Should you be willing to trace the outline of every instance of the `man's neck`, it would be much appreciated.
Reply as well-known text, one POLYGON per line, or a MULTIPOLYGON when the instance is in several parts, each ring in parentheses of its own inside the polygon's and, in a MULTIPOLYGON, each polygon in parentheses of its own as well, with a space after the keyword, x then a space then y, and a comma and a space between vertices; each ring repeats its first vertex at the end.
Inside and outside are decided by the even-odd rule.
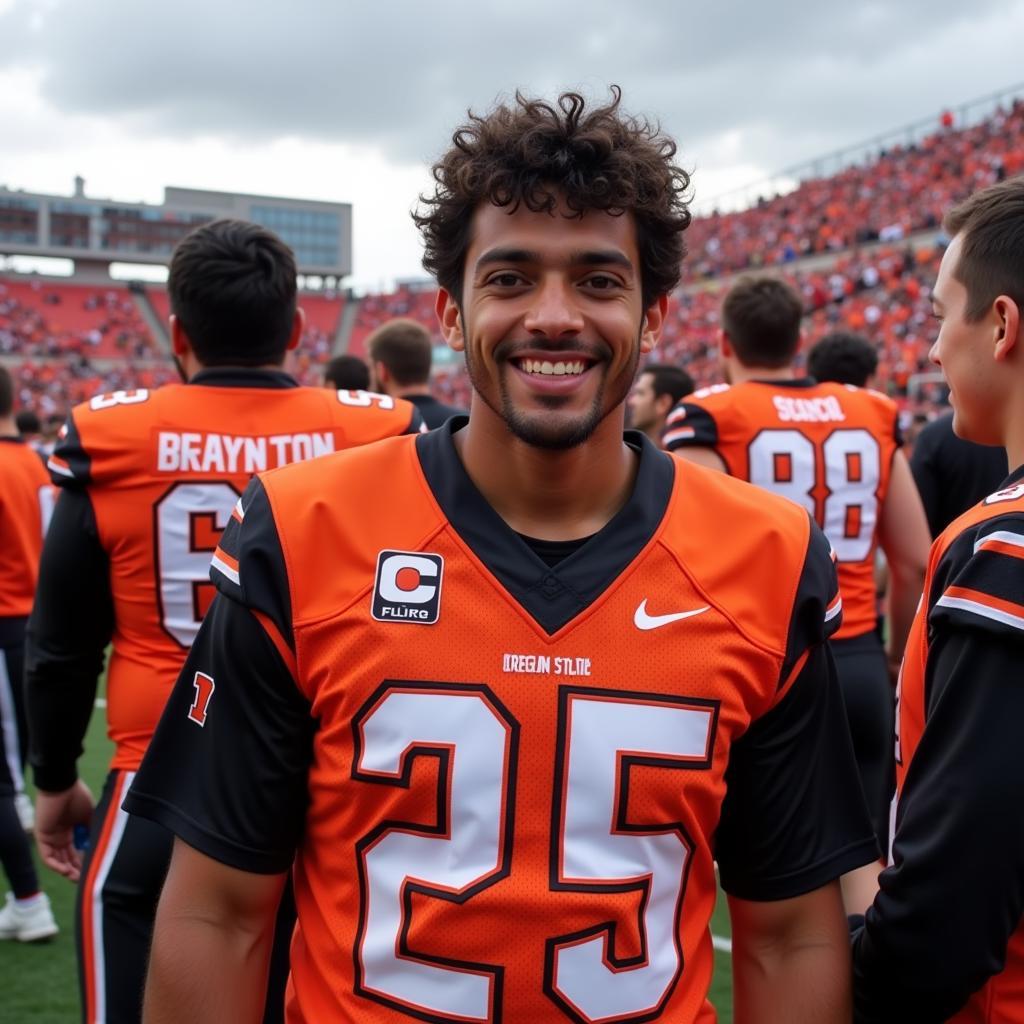
POLYGON ((513 530, 540 540, 569 540, 591 536, 602 528, 623 506, 632 494, 639 458, 622 441, 623 413, 620 408, 604 419, 587 442, 569 450, 549 450, 530 445, 510 435, 502 419, 473 395, 469 424, 455 435, 456 447, 467 473, 488 502, 513 530))
POLYGON ((17 428, 16 422, 13 416, 7 417, 0 417, 0 437, 19 437, 20 433, 17 428))
POLYGON ((1011 472, 1024 464, 1024 402, 1018 407, 1014 409, 1007 418, 1004 434, 1008 466, 1011 472))
POLYGON ((395 386, 391 388, 390 393, 393 397, 406 398, 421 396, 431 397, 428 384, 415 384, 405 386, 395 386))
POLYGON ((734 360, 730 363, 729 372, 731 383, 737 384, 752 380, 757 381, 791 381, 798 378, 791 365, 774 368, 744 365, 734 360))

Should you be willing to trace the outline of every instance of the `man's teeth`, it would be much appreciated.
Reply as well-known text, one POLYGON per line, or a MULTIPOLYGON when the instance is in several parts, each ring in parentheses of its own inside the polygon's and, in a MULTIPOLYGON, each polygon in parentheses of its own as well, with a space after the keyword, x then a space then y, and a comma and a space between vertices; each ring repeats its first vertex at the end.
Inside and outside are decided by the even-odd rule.
POLYGON ((583 361, 575 361, 571 362, 563 361, 554 362, 529 359, 524 359, 519 365, 526 373, 548 375, 578 375, 584 373, 585 365, 583 361))

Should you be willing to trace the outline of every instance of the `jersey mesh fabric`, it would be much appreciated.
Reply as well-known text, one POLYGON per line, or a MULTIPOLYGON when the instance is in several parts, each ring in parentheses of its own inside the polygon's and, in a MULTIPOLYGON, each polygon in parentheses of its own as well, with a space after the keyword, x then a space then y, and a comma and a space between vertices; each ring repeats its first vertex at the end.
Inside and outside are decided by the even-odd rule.
MULTIPOLYGON (((708 925, 715 895, 713 840, 725 795, 725 771, 731 749, 753 722, 783 700, 794 605, 809 538, 809 520, 799 509, 755 491, 696 468, 680 474, 664 522, 623 572, 584 612, 551 634, 538 625, 447 522, 420 473, 413 443, 397 441, 322 461, 314 477, 298 467, 262 476, 286 565, 292 608, 296 680, 318 723, 308 781, 310 803, 294 875, 301 926, 293 943, 290 1022, 347 1018, 359 1023, 449 1018, 427 999, 450 999, 423 982, 421 1002, 391 991, 389 975, 366 954, 370 943, 380 953, 381 905, 402 908, 384 948, 398 949, 398 961, 424 964, 442 990, 467 973, 491 980, 479 1020, 552 1020, 552 1000, 570 1017, 606 1017, 601 995, 560 984, 559 959, 598 934, 611 935, 607 956, 617 964, 676 961, 679 969, 656 1003, 633 1008, 668 1020, 711 1022, 715 1015, 705 1000, 713 959, 708 925), (437 623, 378 621, 371 614, 378 558, 384 551, 427 554, 442 561, 437 623), (641 927, 648 882, 616 867, 616 847, 644 836, 667 845, 685 866, 673 890, 657 892, 658 914, 674 923, 657 943, 641 927), (668 753, 634 736, 635 754, 572 756, 590 742, 586 723, 597 714, 632 724, 652 709, 694 730, 685 747, 668 753), (393 891, 380 889, 379 860, 401 843, 419 843, 420 854, 465 836, 468 828, 481 852, 477 874, 448 886, 412 855, 393 891), (617 824, 602 821, 608 864, 571 862, 570 810, 604 800, 617 824), (493 810, 493 821, 460 819, 455 801, 469 771, 475 787, 493 786, 482 806, 493 810), (757 514, 765 528, 736 530, 733 542, 711 554, 701 540, 757 514), (644 602, 650 615, 704 610, 687 620, 643 631, 634 624, 644 602), (434 730, 433 702, 439 716, 451 714, 459 743, 426 739, 434 730), (390 769, 374 759, 384 741, 406 751, 390 769), (494 742, 480 748, 473 739, 485 724, 494 742), (405 699, 421 713, 388 716, 405 699), (339 508, 339 495, 351 495, 350 514, 339 508)), ((818 643, 825 635, 822 616, 833 595, 822 593, 818 610, 818 643)), ((251 564, 238 552, 242 593, 251 564)))

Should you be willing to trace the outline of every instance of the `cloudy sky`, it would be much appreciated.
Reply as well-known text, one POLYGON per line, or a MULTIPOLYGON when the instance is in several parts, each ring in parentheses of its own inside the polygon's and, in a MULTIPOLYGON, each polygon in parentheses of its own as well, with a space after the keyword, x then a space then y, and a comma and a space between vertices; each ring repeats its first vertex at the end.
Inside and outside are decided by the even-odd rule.
POLYGON ((603 96, 608 82, 622 85, 627 108, 655 116, 678 141, 699 202, 812 158, 1024 80, 1018 47, 1024 35, 1024 0, 891 0, 853 3, 830 0, 633 0, 632 4, 602 0, 519 0, 515 5, 468 0, 288 0, 0 0, 0 185, 69 194, 75 173, 85 177, 89 195, 159 202, 165 184, 352 202, 354 209, 354 278, 357 287, 379 288, 397 277, 419 275, 419 242, 407 214, 429 181, 427 169, 469 106, 482 110, 515 88, 550 95, 569 85, 603 96))

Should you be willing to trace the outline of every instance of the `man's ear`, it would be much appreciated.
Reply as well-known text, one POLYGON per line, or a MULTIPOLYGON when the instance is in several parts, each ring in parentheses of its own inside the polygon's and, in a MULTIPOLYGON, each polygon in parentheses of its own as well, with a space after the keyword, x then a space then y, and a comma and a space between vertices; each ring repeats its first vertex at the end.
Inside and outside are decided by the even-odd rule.
POLYGON ((729 358, 733 356, 734 352, 729 337, 724 330, 718 330, 718 345, 721 358, 729 358))
POLYGON ((438 292, 435 304, 435 312, 439 323, 442 336, 450 348, 455 351, 464 351, 465 347, 464 327, 460 307, 455 298, 446 290, 441 287, 438 292))
POLYGON ((286 352, 296 349, 301 339, 306 323, 306 315, 304 311, 301 307, 297 307, 293 323, 286 348, 286 352))
POLYGON ((380 361, 371 361, 371 370, 373 383, 378 391, 383 391, 386 385, 389 383, 391 375, 386 365, 380 361))
POLYGON ((172 313, 169 318, 170 337, 173 354, 180 359, 192 350, 192 346, 190 341, 179 318, 172 313))
POLYGON ((676 403, 673 400, 671 394, 666 393, 655 396, 655 408, 659 416, 663 419, 668 415, 676 403))
POLYGON ((995 318, 995 331, 993 356, 997 362, 1007 359, 1023 341, 1019 336, 1022 328, 1020 308, 1012 298, 1001 294, 994 301, 992 311, 995 318))
POLYGON ((667 314, 669 301, 667 295, 661 295, 646 310, 641 326, 640 345, 640 353, 647 353, 654 349, 660 339, 667 314))

